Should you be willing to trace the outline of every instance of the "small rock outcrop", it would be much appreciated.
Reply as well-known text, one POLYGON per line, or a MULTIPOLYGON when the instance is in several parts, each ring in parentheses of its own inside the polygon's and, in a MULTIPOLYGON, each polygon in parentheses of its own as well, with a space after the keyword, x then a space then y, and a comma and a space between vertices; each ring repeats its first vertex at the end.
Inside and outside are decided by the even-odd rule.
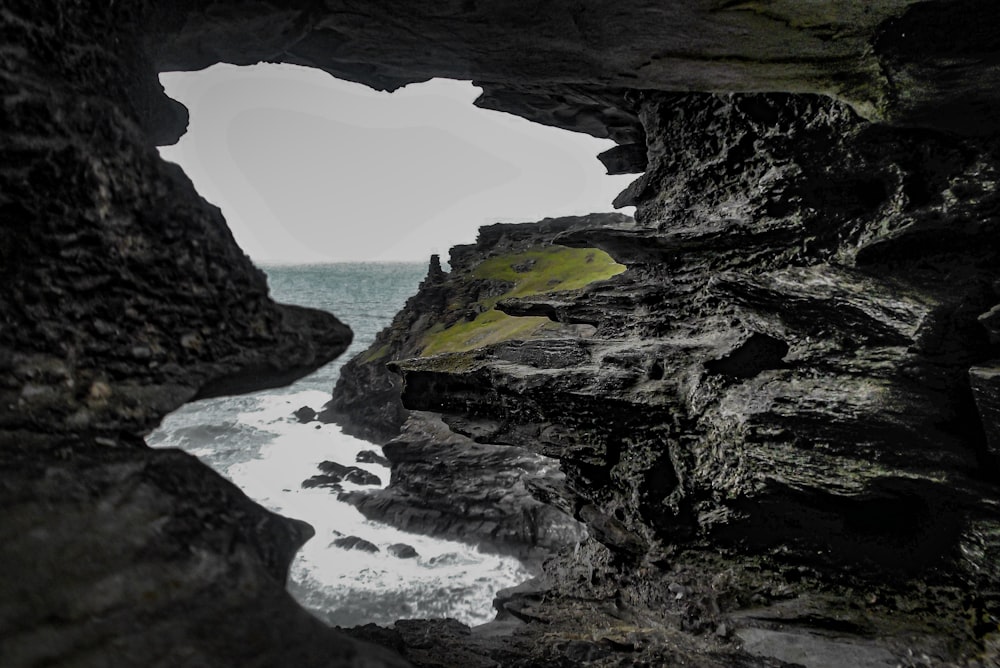
POLYGON ((419 555, 415 548, 407 544, 399 543, 388 546, 387 551, 389 553, 393 556, 402 559, 408 559, 417 558, 419 555))
POLYGON ((381 479, 376 475, 360 467, 348 466, 330 461, 323 461, 318 466, 322 474, 311 477, 302 483, 302 488, 329 487, 338 491, 342 488, 340 483, 345 482, 367 486, 371 485, 378 486, 382 484, 381 479))
POLYGON ((344 492, 339 498, 353 505, 366 516, 410 532, 450 538, 478 545, 482 549, 516 556, 526 562, 535 562, 566 547, 579 543, 586 535, 581 526, 558 508, 538 500, 533 494, 533 487, 558 488, 561 476, 550 461, 521 449, 477 443, 450 431, 435 414, 411 413, 401 435, 383 447, 392 468, 391 485, 381 490, 344 492))
POLYGON ((371 450, 366 450, 358 453, 356 457, 356 463, 365 463, 376 464, 387 468, 390 466, 390 462, 383 455, 371 450))
POLYGON ((331 545, 347 550, 353 550, 371 553, 377 553, 381 550, 374 544, 357 536, 346 536, 334 540, 331 545))
POLYGON ((308 423, 312 421, 316 418, 317 412, 309 406, 303 406, 293 412, 294 417, 301 423, 308 423))

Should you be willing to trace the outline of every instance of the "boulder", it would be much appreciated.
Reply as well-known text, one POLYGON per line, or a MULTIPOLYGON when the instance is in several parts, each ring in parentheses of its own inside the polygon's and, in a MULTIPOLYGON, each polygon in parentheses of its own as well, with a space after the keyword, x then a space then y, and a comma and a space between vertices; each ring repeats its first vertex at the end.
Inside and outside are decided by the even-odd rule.
POLYGON ((303 406, 292 413, 300 423, 308 423, 314 420, 317 414, 315 410, 308 406, 303 406))
POLYGON ((354 550, 372 553, 380 552, 379 548, 371 542, 356 536, 345 536, 347 537, 338 538, 333 541, 331 545, 347 550, 354 550))
POLYGON ((401 543, 397 543, 389 546, 386 550, 393 556, 402 559, 408 559, 415 558, 419 556, 415 548, 407 544, 401 543))

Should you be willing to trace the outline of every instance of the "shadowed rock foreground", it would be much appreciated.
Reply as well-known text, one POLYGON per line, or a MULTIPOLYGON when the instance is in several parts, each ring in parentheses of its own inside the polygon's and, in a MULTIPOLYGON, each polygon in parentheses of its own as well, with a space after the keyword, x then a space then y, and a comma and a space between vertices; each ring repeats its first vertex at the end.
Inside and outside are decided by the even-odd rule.
POLYGON ((998 301, 997 5, 986 0, 846 2, 829 7, 799 2, 446 3, 176 2, 10 1, 1 8, 0 367, 0 663, 7 665, 389 666, 414 665, 621 665, 778 666, 982 665, 997 661, 998 554, 998 301), (282 590, 287 564, 309 529, 266 512, 189 456, 147 449, 141 437, 184 400, 284 384, 342 353, 351 333, 330 315, 272 303, 263 276, 237 248, 222 218, 154 148, 183 134, 185 111, 162 95, 155 72, 263 60, 300 63, 385 89, 434 76, 473 78, 484 86, 481 105, 617 141, 603 159, 613 172, 645 172, 617 201, 638 206, 636 222, 563 233, 556 244, 605 250, 629 270, 575 294, 507 298, 496 306, 514 317, 542 316, 589 332, 398 361, 406 408, 439 412, 455 430, 483 443, 515 445, 559 460, 567 491, 553 500, 585 524, 591 540, 549 562, 542 579, 497 597, 503 622, 472 631, 450 622, 400 621, 393 630, 357 629, 350 634, 391 648, 358 643, 310 618, 282 590))

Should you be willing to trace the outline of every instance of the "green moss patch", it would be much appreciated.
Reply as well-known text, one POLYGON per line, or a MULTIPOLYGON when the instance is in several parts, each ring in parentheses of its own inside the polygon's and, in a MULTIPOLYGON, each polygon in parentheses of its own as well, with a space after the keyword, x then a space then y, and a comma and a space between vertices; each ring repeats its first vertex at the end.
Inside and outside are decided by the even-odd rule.
POLYGON ((606 252, 596 249, 550 246, 536 248, 520 253, 489 258, 476 267, 472 274, 477 278, 499 280, 512 282, 516 286, 503 297, 521 297, 558 291, 579 289, 593 282, 610 278, 625 271, 626 267, 617 263, 606 252))
POLYGON ((373 362, 388 357, 390 353, 390 347, 387 343, 377 348, 371 348, 362 354, 360 361, 364 363, 373 362))
POLYGON ((473 270, 474 278, 508 282, 512 287, 504 294, 478 302, 486 310, 471 321, 459 322, 447 328, 436 326, 430 329, 424 337, 423 357, 449 352, 463 352, 502 341, 531 339, 559 329, 559 325, 541 317, 513 317, 493 309, 498 300, 511 297, 522 297, 553 292, 579 289, 593 282, 606 279, 623 272, 626 268, 616 262, 605 252, 595 249, 568 248, 560 246, 537 247, 524 252, 488 258, 473 270))

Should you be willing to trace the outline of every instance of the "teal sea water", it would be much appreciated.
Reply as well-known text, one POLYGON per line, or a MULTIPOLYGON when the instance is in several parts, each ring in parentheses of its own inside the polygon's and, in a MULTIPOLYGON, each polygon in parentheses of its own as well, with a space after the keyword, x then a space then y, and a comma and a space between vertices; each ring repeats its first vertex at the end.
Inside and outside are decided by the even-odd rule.
MULTIPOLYGON (((426 264, 345 263, 341 264, 264 267, 275 300, 330 311, 353 329, 355 341, 343 356, 290 386, 234 397, 223 397, 190 403, 172 414, 146 439, 153 447, 176 447, 190 452, 240 486, 249 496, 270 509, 311 523, 317 535, 304 546, 290 569, 289 590, 310 612, 333 624, 347 626, 367 623, 390 624, 396 619, 411 617, 451 617, 472 625, 493 619, 492 600, 495 591, 521 582, 529 575, 515 559, 480 553, 464 544, 405 533, 363 518, 353 507, 337 501, 335 493, 322 489, 301 489, 302 481, 317 473, 316 465, 325 459, 354 466, 356 453, 378 447, 343 434, 336 425, 300 424, 291 413, 305 404, 318 411, 329 398, 343 363, 369 346, 378 331, 388 324, 426 274, 426 264), (382 548, 375 554, 341 549, 332 544, 336 537, 356 535, 382 548), (399 559, 388 554, 385 548, 394 543, 412 544, 420 556, 415 559, 399 559)), ((388 483, 389 470, 375 464, 359 464, 388 483)))

